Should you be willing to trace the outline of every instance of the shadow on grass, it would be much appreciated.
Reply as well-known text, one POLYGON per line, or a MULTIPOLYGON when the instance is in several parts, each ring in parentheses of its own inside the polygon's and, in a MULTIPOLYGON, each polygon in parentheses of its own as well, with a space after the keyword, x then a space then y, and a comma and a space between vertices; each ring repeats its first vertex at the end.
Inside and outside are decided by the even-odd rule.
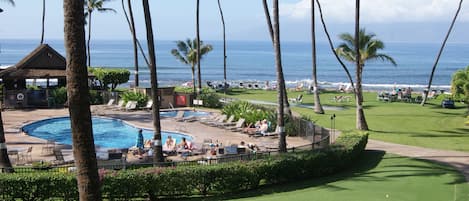
POLYGON ((384 151, 366 150, 352 166, 348 169, 335 175, 324 177, 319 178, 315 178, 308 180, 285 184, 281 184, 270 186, 264 186, 258 189, 250 191, 233 194, 219 196, 207 197, 189 198, 179 199, 182 200, 220 200, 233 199, 254 197, 276 193, 287 192, 309 188, 314 187, 328 188, 332 190, 348 190, 341 187, 330 184, 336 181, 352 178, 355 180, 375 180, 379 178, 373 178, 373 176, 366 176, 368 171, 376 167, 381 161, 385 153, 384 151))

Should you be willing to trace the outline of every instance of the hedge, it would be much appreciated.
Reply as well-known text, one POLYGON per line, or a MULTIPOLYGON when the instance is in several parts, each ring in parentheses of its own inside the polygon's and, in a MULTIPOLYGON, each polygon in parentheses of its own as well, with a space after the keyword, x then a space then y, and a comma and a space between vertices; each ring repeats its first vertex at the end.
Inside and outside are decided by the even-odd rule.
MULTIPOLYGON (((109 200, 128 200, 132 198, 143 198, 153 200, 161 198, 186 197, 200 195, 215 195, 243 191, 257 188, 261 185, 270 184, 277 184, 333 174, 349 166, 365 148, 368 138, 368 134, 350 133, 341 135, 334 144, 325 149, 272 155, 266 159, 251 161, 243 161, 210 165, 205 165, 185 167, 154 167, 120 171, 108 170, 100 170, 103 197, 109 200)), ((0 174, 0 200, 7 200, 45 200, 49 199, 72 200, 77 200, 78 196, 75 176, 71 174, 58 173, 50 174, 39 173, 37 174, 0 174)))

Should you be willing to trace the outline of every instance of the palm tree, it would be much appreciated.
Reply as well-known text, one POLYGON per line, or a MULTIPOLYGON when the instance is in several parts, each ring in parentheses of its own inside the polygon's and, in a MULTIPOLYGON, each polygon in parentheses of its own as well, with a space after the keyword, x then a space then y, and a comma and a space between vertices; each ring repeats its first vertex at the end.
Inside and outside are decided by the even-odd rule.
POLYGON ((221 18, 223 30, 223 50, 224 68, 224 82, 223 89, 225 94, 227 90, 226 88, 227 86, 226 79, 227 81, 226 70, 226 58, 227 60, 226 51, 226 38, 225 23, 222 9, 221 5, 220 0, 218 0, 218 5, 221 18))
MULTIPOLYGON (((0 108, 0 168, 3 168, 5 172, 10 173, 14 172, 14 170, 12 167, 11 162, 8 155, 8 151, 6 145, 6 141, 5 136, 3 123, 2 116, 2 111, 0 108)), ((8 2, 14 6, 14 1, 12 0, 7 0, 7 2, 8 2)), ((1 12, 4 10, 0 9, 0 13, 1 12)), ((4 1, 6 0, 2 0, 4 1)))
POLYGON ((314 103, 314 112, 318 114, 324 114, 324 111, 321 105, 320 100, 317 81, 317 74, 316 49, 316 44, 315 17, 315 5, 314 0, 311 0, 311 28, 312 48, 312 73, 313 83, 314 103))
MULTIPOLYGON (((433 76, 440 58, 445 46, 451 32, 456 21, 458 15, 461 9, 461 8, 463 1, 464 0, 460 0, 457 11, 456 12, 454 16, 451 24, 448 30, 443 42, 441 46, 434 64, 432 68, 431 74, 429 80, 429 82, 427 86, 427 90, 425 91, 429 92, 431 87, 433 76)), ((428 93, 424 93, 423 99, 421 103, 422 106, 424 106, 426 102, 428 95, 428 93)))
POLYGON ((153 33, 150 10, 148 0, 143 0, 143 5, 145 20, 147 40, 149 59, 150 57, 150 65, 151 87, 152 92, 151 94, 152 100, 156 102, 152 106, 152 114, 154 131, 154 135, 153 139, 155 143, 152 145, 155 151, 154 158, 154 162, 162 162, 164 161, 162 149, 161 136, 160 111, 160 106, 159 108, 160 103, 157 92, 158 88, 158 84, 156 64, 156 59, 154 45, 153 33))
MULTIPOLYGON (((201 52, 200 47, 201 47, 200 34, 200 26, 199 19, 200 13, 199 15, 200 7, 200 0, 197 0, 196 3, 196 37, 197 43, 196 48, 197 52, 201 52)), ((200 95, 202 87, 201 78, 201 71, 200 64, 201 56, 200 54, 196 54, 197 64, 198 83, 197 91, 197 95, 200 95)))
POLYGON ((356 36, 354 37, 348 33, 344 33, 339 36, 344 42, 336 49, 337 54, 346 60, 356 63, 356 83, 355 87, 356 95, 357 122, 357 129, 364 130, 368 130, 368 128, 364 114, 362 104, 363 100, 362 89, 362 74, 364 66, 366 61, 371 60, 376 60, 387 61, 396 66, 396 63, 393 58, 385 54, 378 53, 378 50, 384 49, 384 43, 379 40, 374 38, 375 34, 372 33, 368 34, 366 33, 365 29, 361 29, 356 32, 356 36))
POLYGON ((139 85, 139 79, 138 70, 139 72, 138 65, 138 56, 137 41, 135 25, 134 20, 132 7, 131 2, 131 0, 128 0, 127 3, 129 11, 130 17, 130 21, 124 5, 124 0, 121 1, 121 2, 123 10, 131 32, 132 36, 133 47, 134 59, 135 72, 134 74, 135 78, 134 79, 134 83, 135 87, 138 87, 139 85))
POLYGON ((279 15, 279 4, 278 0, 273 0, 273 30, 274 40, 275 62, 277 74, 278 92, 278 105, 277 124, 279 135, 279 152, 286 152, 286 137, 284 117, 284 106, 283 102, 284 98, 284 91, 285 81, 283 77, 283 72, 281 58, 280 36, 279 15))
POLYGON ((85 6, 86 12, 85 16, 89 17, 88 18, 88 31, 87 50, 88 62, 88 66, 91 66, 90 44, 91 37, 91 33, 92 15, 93 11, 97 10, 99 12, 107 12, 109 11, 116 12, 115 10, 111 8, 107 8, 103 7, 105 2, 108 2, 112 0, 85 0, 85 6))
MULTIPOLYGON (((134 22, 133 11, 129 20, 129 16, 127 14, 125 7, 124 0, 122 0, 121 3, 124 14, 130 30, 132 34, 133 35, 132 31, 133 32, 134 31, 133 28, 135 26, 131 25, 134 24, 133 20, 134 22)), ((143 49, 138 39, 139 38, 135 38, 136 40, 136 44, 141 53, 142 56, 148 67, 150 66, 150 65, 144 50, 143 49)), ((133 9, 132 8, 130 1, 129 3, 130 0, 128 0, 128 5, 129 11, 133 9)))
MULTIPOLYGON (((267 0, 263 0, 263 3, 264 13, 266 17, 266 20, 268 28, 272 43, 274 46, 274 37, 272 23, 269 10, 268 7, 267 0)), ((291 110, 289 106, 288 97, 285 85, 284 83, 283 91, 283 95, 284 113, 288 115, 288 116, 292 116, 292 114, 291 110)), ((283 77, 283 73, 280 75, 283 77)), ((284 78, 282 78, 283 79, 284 81, 284 78)))
POLYGON ((198 47, 197 39, 186 39, 186 41, 176 41, 177 49, 173 49, 171 50, 171 54, 175 56, 177 60, 178 60, 183 63, 191 66, 192 74, 193 89, 193 93, 195 93, 196 89, 195 80, 195 65, 199 64, 197 57, 198 59, 197 49, 199 49, 200 49, 200 59, 206 54, 212 50, 213 50, 213 48, 211 44, 204 45, 203 41, 200 41, 200 43, 201 47, 199 48, 198 47))
POLYGON ((42 24, 41 39, 40 44, 43 44, 44 40, 45 24, 45 0, 43 0, 42 9, 42 24))
POLYGON ((77 168, 77 178, 79 197, 81 201, 97 201, 101 200, 100 188, 95 148, 92 132, 90 105, 89 99, 88 76, 86 61, 85 34, 84 23, 83 0, 64 0, 64 32, 66 56, 67 91, 69 106, 73 145, 73 153, 75 160, 75 165, 77 168))

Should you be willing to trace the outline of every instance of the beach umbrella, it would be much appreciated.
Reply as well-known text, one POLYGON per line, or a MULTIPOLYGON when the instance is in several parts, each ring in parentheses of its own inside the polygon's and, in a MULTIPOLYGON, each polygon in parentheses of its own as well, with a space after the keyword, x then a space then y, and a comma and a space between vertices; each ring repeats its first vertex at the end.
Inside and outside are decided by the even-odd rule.
POLYGON ((142 129, 139 129, 138 132, 136 143, 135 147, 143 149, 144 147, 144 138, 142 133, 142 129))

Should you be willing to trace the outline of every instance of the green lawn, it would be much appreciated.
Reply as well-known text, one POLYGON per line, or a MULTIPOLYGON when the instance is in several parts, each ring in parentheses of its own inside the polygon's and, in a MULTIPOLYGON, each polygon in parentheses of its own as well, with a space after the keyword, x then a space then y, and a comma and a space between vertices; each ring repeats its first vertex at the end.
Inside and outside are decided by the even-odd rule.
MULTIPOLYGON (((466 106, 457 102, 457 109, 444 109, 439 106, 441 99, 430 100, 428 105, 423 107, 418 104, 395 102, 389 103, 381 102, 376 100, 377 92, 368 92, 364 94, 365 100, 365 113, 370 129, 370 138, 397 143, 431 148, 452 150, 469 151, 469 127, 464 125, 465 119, 466 106)), ((353 98, 353 94, 348 94, 329 92, 321 93, 321 103, 326 106, 342 106, 346 108, 345 110, 326 110, 326 114, 322 115, 315 114, 312 109, 297 107, 293 104, 292 110, 301 114, 308 115, 320 125, 326 127, 330 127, 331 123, 330 116, 335 113, 336 117, 335 125, 338 130, 353 130, 355 127, 355 106, 353 98), (352 102, 343 103, 337 103, 332 100, 335 95, 346 95, 352 97, 352 102)), ((276 102, 276 91, 254 90, 246 90, 236 89, 226 95, 233 98, 249 100, 259 100, 272 102, 276 102)), ((303 102, 304 105, 313 105, 313 96, 304 92, 289 92, 288 97, 297 97, 299 93, 304 93, 303 102)))
POLYGON ((465 201, 469 200, 469 187, 461 174, 450 167, 420 160, 412 159, 395 155, 389 154, 379 151, 365 151, 356 164, 349 169, 339 174, 332 176, 287 184, 261 188, 254 191, 228 196, 201 199, 204 200, 268 200, 270 201, 297 200, 340 201, 375 201, 379 200, 412 201, 450 201, 465 201))

